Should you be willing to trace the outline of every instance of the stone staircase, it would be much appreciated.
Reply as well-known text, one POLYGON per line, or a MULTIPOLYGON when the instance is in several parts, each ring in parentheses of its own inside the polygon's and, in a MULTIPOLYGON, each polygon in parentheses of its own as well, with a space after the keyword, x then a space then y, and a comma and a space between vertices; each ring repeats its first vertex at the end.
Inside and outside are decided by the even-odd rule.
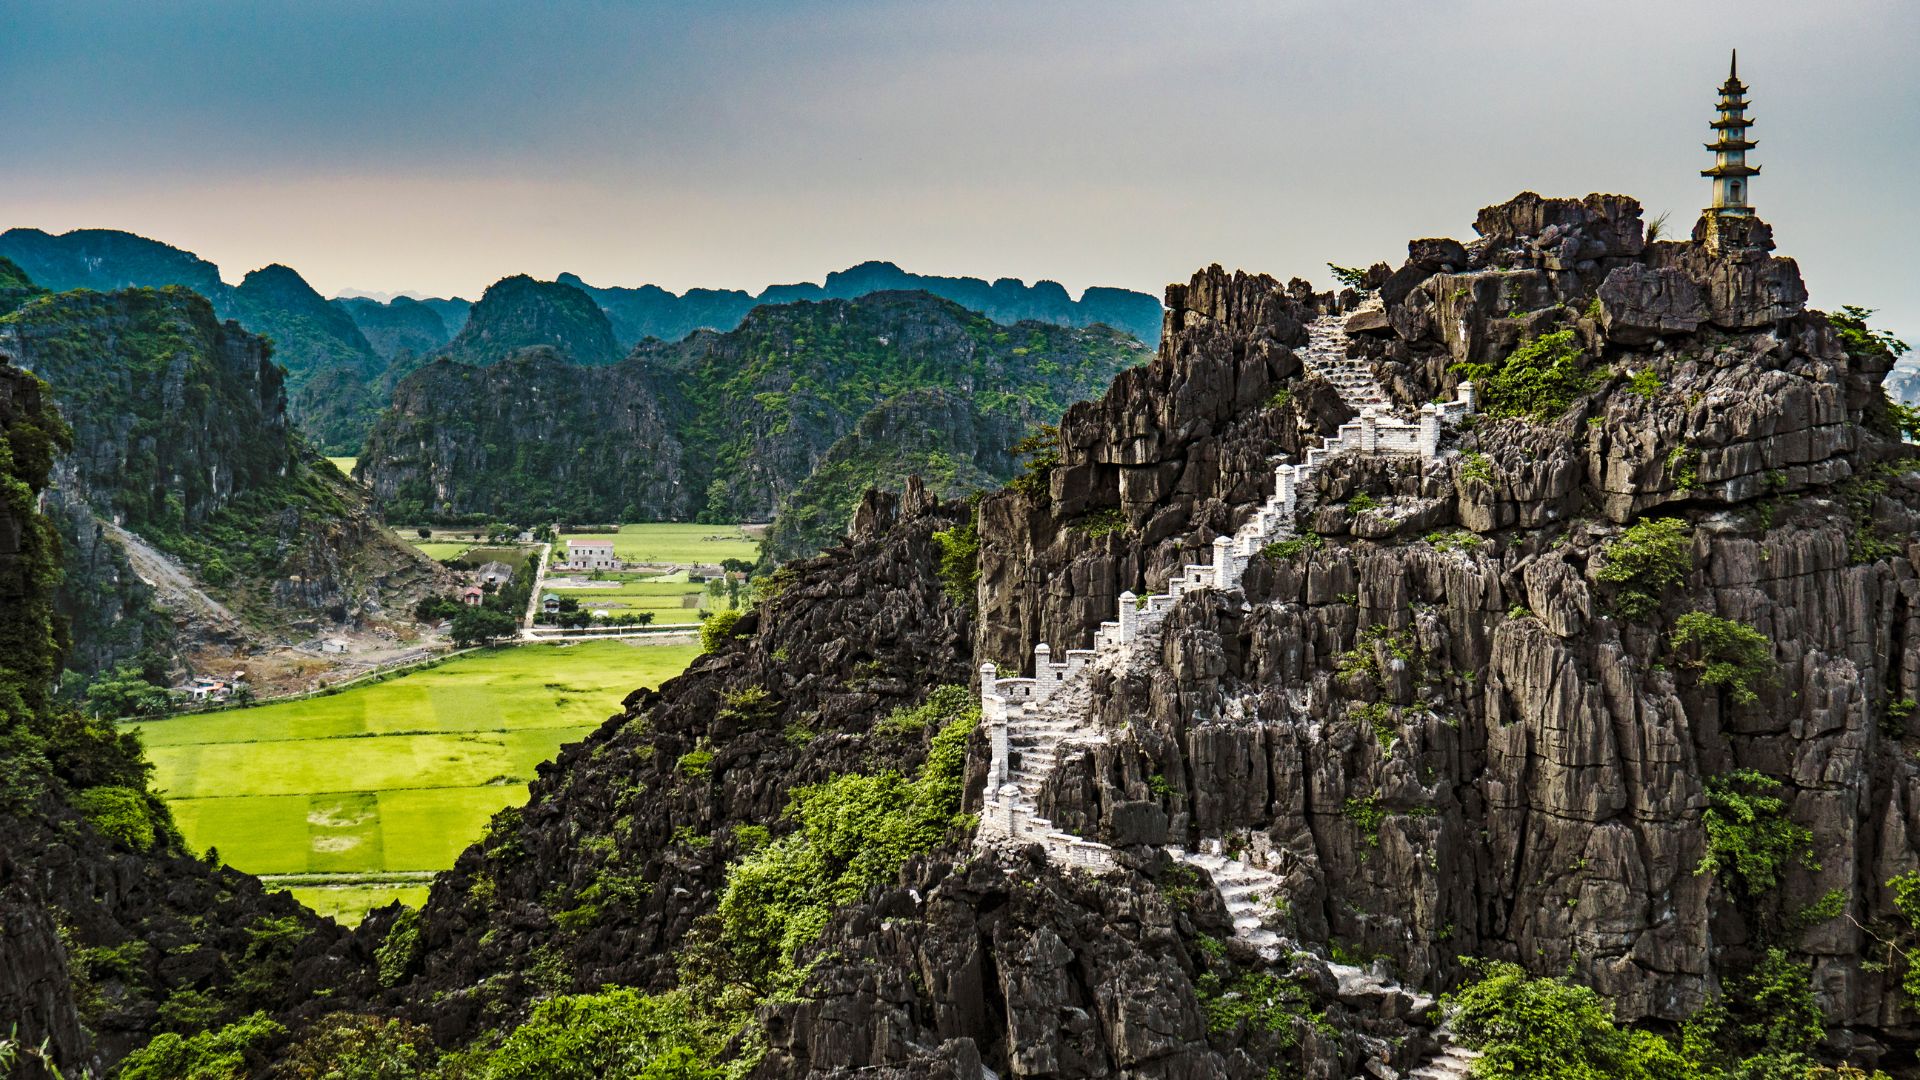
MULTIPOLYGON (((1056 663, 1047 643, 1036 645, 1032 678, 1002 678, 992 662, 980 666, 982 721, 988 730, 992 754, 976 845, 1039 843, 1052 860, 1101 873, 1116 866, 1110 847, 1060 830, 1037 812, 1041 787, 1064 754, 1107 742, 1109 737, 1091 714, 1091 672, 1102 669, 1126 673, 1158 664, 1161 625, 1174 604, 1187 592, 1236 589, 1247 564, 1268 545, 1294 537, 1296 518, 1310 496, 1314 472, 1342 453, 1436 457, 1442 429, 1472 414, 1472 384, 1463 384, 1454 402, 1423 405, 1414 421, 1392 416, 1391 403, 1363 359, 1348 358, 1344 315, 1328 315, 1308 324, 1309 342, 1300 353, 1308 370, 1330 382, 1359 417, 1306 452, 1304 462, 1276 464, 1274 491, 1233 535, 1213 539, 1211 562, 1188 565, 1168 581, 1167 592, 1140 597, 1129 591, 1120 595, 1114 619, 1100 624, 1089 649, 1071 649, 1056 663)), ((1272 962, 1291 952, 1291 943, 1267 924, 1277 898, 1285 897, 1284 879, 1261 866, 1226 854, 1217 838, 1195 853, 1169 846, 1169 854, 1210 874, 1232 917, 1236 935, 1272 962)), ((1431 1000, 1379 980, 1352 966, 1331 965, 1345 992, 1392 992, 1429 1006, 1431 1000)), ((1468 1077, 1472 1052, 1452 1046, 1411 1075, 1425 1078, 1468 1077)))

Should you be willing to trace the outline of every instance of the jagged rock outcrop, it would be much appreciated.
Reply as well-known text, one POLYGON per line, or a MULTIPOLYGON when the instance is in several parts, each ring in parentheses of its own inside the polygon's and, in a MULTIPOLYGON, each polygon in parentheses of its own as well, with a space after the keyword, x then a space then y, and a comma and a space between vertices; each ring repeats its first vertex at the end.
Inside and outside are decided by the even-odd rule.
MULTIPOLYGON (((1060 759, 1041 807, 1056 824, 1109 843, 1141 800, 1163 808, 1176 844, 1218 838, 1246 846, 1288 881, 1292 935, 1387 959, 1408 983, 1444 988, 1459 954, 1497 955, 1594 984, 1626 1019, 1682 1020, 1769 944, 1809 965, 1837 1045, 1867 1052, 1916 1037, 1912 1016, 1886 974, 1863 960, 1863 926, 1898 925, 1884 881, 1919 864, 1904 809, 1915 780, 1899 703, 1913 696, 1912 557, 1920 495, 1878 389, 1892 355, 1844 340, 1805 300, 1793 262, 1773 256, 1766 227, 1688 242, 1645 242, 1637 202, 1612 195, 1560 201, 1528 195, 1481 213, 1474 244, 1417 241, 1400 271, 1379 274, 1384 318, 1349 322, 1352 345, 1403 409, 1456 392, 1463 362, 1487 364, 1493 391, 1514 349, 1561 329, 1583 375, 1562 411, 1504 418, 1500 397, 1443 461, 1321 469, 1309 527, 1322 538, 1250 565, 1242 594, 1185 601, 1169 615, 1160 672, 1094 685, 1109 739, 1060 759), (1762 903, 1703 873, 1705 779, 1752 768, 1781 782, 1792 819, 1811 830, 1818 866, 1794 866, 1762 903), (1647 614, 1622 615, 1620 585, 1603 575, 1607 545, 1650 510, 1690 526, 1693 570, 1647 614), (1746 703, 1701 678, 1699 655, 1674 640, 1677 618, 1704 610, 1765 633, 1778 673, 1746 703), (1845 909, 1783 937, 1779 926, 1836 889, 1845 909)), ((1327 312, 1337 299, 1214 270, 1170 294, 1169 332, 1155 363, 1069 415, 1048 493, 995 495, 982 505, 979 653, 1005 660, 1082 643, 1122 590, 1153 591, 1256 500, 1271 458, 1328 420, 1299 410, 1308 386, 1263 406, 1305 308, 1327 312), (1073 527, 1089 507, 1118 509, 1128 528, 1094 534, 1073 527)))
POLYGON ((700 489, 686 477, 683 448, 673 431, 653 380, 634 363, 583 368, 550 348, 538 346, 485 368, 441 361, 420 369, 401 383, 388 410, 370 436, 355 473, 394 520, 417 520, 434 513, 487 513, 518 520, 684 520, 691 517, 700 489))

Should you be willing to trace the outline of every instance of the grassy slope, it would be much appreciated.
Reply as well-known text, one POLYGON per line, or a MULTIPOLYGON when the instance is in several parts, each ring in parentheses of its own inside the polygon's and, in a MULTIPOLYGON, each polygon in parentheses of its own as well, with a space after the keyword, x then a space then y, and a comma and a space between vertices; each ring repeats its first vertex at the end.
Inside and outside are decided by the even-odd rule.
POLYGON ((568 647, 525 647, 466 657, 417 674, 336 695, 140 725, 156 769, 156 786, 164 792, 192 848, 218 847, 228 863, 253 873, 377 872, 445 869, 497 809, 523 801, 534 767, 617 711, 620 699, 639 685, 656 685, 682 670, 696 652, 692 647, 633 646, 618 642, 594 642, 568 647))

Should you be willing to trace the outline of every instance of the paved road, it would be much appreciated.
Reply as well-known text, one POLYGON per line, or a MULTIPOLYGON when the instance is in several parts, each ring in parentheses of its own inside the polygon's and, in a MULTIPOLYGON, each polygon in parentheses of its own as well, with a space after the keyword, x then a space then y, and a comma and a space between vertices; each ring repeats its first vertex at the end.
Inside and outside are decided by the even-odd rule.
POLYGON ((537 562, 532 590, 529 597, 528 606, 521 623, 520 636, 524 639, 529 639, 533 636, 534 620, 540 604, 548 563, 552 548, 552 543, 543 543, 537 562))

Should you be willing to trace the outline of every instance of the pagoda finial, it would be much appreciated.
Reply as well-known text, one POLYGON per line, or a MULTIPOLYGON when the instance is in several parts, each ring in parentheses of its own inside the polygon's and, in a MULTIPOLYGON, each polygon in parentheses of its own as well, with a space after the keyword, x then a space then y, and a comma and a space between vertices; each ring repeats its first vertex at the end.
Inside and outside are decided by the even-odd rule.
POLYGON ((1737 47, 1732 50, 1730 66, 1730 78, 1737 79, 1737 47))

